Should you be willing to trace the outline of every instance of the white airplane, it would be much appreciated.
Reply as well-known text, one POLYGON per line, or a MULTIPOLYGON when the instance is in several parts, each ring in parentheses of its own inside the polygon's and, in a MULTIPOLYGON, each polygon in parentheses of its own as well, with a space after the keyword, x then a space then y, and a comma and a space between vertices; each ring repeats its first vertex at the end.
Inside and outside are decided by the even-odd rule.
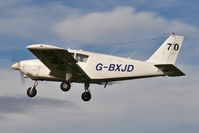
POLYGON ((27 93, 28 97, 34 97, 37 93, 36 87, 38 84, 38 80, 45 81, 58 81, 62 82, 60 86, 61 90, 68 91, 71 87, 72 82, 80 83, 84 83, 84 87, 85 91, 81 96, 84 101, 89 101, 91 98, 91 94, 89 90, 89 84, 103 84, 105 88, 107 84, 111 82, 117 81, 134 79, 161 76, 168 76, 173 77, 186 75, 182 72, 174 65, 176 61, 179 52, 184 38, 183 36, 178 36, 173 33, 157 50, 149 59, 145 61, 141 61, 127 58, 118 57, 110 55, 96 53, 79 50, 64 49, 53 46, 43 44, 39 44, 31 45, 27 47, 38 59, 21 61, 12 65, 12 68, 21 71, 24 75, 24 77, 30 78, 35 81, 32 87, 28 88, 27 93))

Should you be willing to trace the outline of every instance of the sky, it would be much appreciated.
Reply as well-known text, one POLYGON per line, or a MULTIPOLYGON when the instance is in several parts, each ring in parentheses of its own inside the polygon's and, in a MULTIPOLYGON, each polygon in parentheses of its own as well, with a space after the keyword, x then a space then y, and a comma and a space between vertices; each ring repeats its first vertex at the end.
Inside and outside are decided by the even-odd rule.
POLYGON ((196 0, 167 0, 163 1, 157 0, 81 0, 47 0, 43 1, 39 0, 0 0, 0 85, 0 130, 5 133, 18 132, 22 133, 67 132, 97 132, 118 133, 122 132, 131 133, 168 133, 172 132, 179 133, 199 133, 199 99, 198 80, 199 76, 198 66, 199 48, 198 41, 199 23, 198 10, 199 2, 196 0), (71 90, 65 94, 59 89, 60 82, 39 82, 37 89, 38 93, 35 98, 27 98, 26 91, 34 82, 30 79, 24 79, 25 83, 22 83, 19 72, 11 69, 10 66, 17 61, 36 58, 26 48, 28 45, 40 43, 49 44, 64 48, 80 49, 107 54, 109 54, 115 49, 114 55, 117 56, 127 57, 131 55, 134 59, 146 60, 161 44, 169 35, 174 32, 178 35, 186 36, 176 64, 186 75, 182 77, 162 77, 125 81, 110 86, 105 87, 98 85, 91 85, 92 100, 86 103, 81 100, 81 95, 84 90, 82 84, 72 84, 71 90))

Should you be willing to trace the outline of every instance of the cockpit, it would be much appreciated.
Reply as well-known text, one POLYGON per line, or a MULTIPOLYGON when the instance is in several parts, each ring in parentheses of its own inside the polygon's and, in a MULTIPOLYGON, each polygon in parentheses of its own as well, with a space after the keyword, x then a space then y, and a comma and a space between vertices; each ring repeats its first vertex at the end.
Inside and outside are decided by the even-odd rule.
POLYGON ((84 54, 76 53, 70 52, 71 55, 79 62, 86 62, 89 56, 84 54))

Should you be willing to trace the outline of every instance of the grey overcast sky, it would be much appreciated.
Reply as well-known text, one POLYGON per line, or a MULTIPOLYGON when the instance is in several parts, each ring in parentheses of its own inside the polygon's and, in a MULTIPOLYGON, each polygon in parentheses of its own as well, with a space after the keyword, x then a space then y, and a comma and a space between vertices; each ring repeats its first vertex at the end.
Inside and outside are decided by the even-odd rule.
POLYGON ((199 133, 199 94, 198 84, 199 73, 198 68, 199 47, 198 42, 199 34, 199 2, 196 0, 167 0, 163 1, 157 0, 78 0, 47 0, 43 1, 39 0, 0 0, 0 89, 0 126, 1 132, 6 133, 18 132, 21 133, 36 133, 72 132, 119 133, 169 133, 173 132, 178 133, 199 133), (20 76, 17 71, 11 70, 10 65, 15 62, 26 59, 35 58, 25 47, 35 43, 45 43, 65 48, 74 48, 109 54, 114 48, 121 47, 114 55, 127 57, 134 52, 133 58, 142 59, 147 59, 161 44, 164 39, 173 32, 179 35, 186 36, 176 65, 187 75, 183 77, 175 78, 162 77, 127 81, 105 87, 97 85, 91 85, 92 100, 87 103, 82 102, 80 95, 83 91, 83 84, 73 84, 70 92, 64 93, 59 89, 60 83, 52 82, 39 82, 38 90, 38 94, 35 98, 31 99, 26 96, 26 89, 34 83, 29 79, 25 79, 25 85, 20 80, 20 76), (133 42, 128 44, 124 42, 133 42))

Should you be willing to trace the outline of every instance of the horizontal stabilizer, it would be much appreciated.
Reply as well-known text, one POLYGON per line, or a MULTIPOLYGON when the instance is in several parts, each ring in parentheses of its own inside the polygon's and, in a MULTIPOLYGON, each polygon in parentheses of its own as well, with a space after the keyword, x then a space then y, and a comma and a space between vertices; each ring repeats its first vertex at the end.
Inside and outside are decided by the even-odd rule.
POLYGON ((186 75, 175 66, 172 64, 157 64, 159 65, 155 65, 158 69, 164 73, 165 73, 165 75, 173 77, 178 76, 182 76, 186 75))

